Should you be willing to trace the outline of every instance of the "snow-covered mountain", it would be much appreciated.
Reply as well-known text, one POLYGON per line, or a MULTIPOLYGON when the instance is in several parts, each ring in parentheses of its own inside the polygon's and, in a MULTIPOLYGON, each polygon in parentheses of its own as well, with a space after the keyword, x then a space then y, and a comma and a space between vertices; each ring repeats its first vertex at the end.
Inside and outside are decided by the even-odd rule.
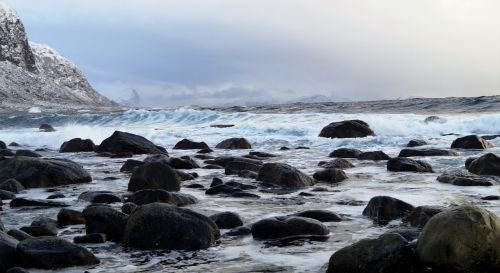
POLYGON ((33 107, 63 109, 106 107, 112 107, 117 105, 95 91, 79 69, 75 65, 48 46, 28 41, 24 27, 16 12, 5 4, 0 2, 0 110, 21 110, 33 107))

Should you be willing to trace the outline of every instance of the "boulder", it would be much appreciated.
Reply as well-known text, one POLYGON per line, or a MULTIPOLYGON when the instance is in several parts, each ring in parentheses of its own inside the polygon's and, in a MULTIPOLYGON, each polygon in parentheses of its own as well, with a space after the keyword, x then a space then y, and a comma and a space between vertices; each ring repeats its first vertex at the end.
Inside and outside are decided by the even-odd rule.
POLYGON ((86 222, 85 225, 87 234, 97 233, 101 233, 105 234, 109 240, 116 241, 120 241, 123 235, 126 223, 127 223, 128 215, 109 207, 103 206, 92 206, 86 208, 83 212, 83 216, 86 222))
POLYGON ((497 184, 495 180, 491 178, 474 174, 467 171, 461 170, 457 170, 453 171, 449 171, 444 173, 437 177, 438 182, 446 183, 459 186, 492 186, 497 184))
POLYGON ((16 157, 31 157, 35 158, 42 157, 41 155, 33 151, 29 150, 17 150, 15 154, 16 157))
POLYGON ((406 273, 415 272, 414 269, 416 266, 416 258, 414 253, 408 245, 408 241, 400 235, 395 233, 387 233, 375 239, 363 239, 349 246, 343 248, 334 253, 330 258, 328 266, 327 273, 406 273))
POLYGON ((6 157, 15 156, 15 154, 12 150, 8 149, 2 149, 4 150, 0 150, 0 156, 2 157, 6 157))
POLYGON ((16 265, 18 261, 18 256, 16 250, 17 245, 18 241, 14 238, 2 231, 0 231, 0 272, 4 272, 8 269, 16 265))
POLYGON ((26 239, 34 237, 25 232, 20 230, 12 229, 8 231, 7 234, 12 237, 19 241, 25 240, 26 239))
POLYGON ((49 187, 90 182, 92 179, 89 173, 78 163, 65 159, 21 157, 15 157, 7 159, 0 160, 0 180, 13 178, 20 182, 24 187, 29 188, 49 187))
POLYGON ((15 198, 17 196, 12 192, 0 189, 0 199, 3 200, 10 200, 15 198))
POLYGON ((42 217, 33 221, 30 226, 21 227, 21 229, 20 230, 25 232, 30 235, 35 237, 46 236, 56 236, 58 233, 57 225, 57 221, 54 220, 49 218, 43 217, 42 217))
POLYGON ((319 135, 320 137, 333 138, 355 138, 371 136, 375 135, 366 122, 359 120, 348 120, 344 121, 336 122, 331 123, 322 129, 319 135))
POLYGON ((59 226, 77 225, 86 223, 85 219, 83 216, 82 212, 81 212, 74 210, 64 208, 62 209, 61 209, 57 215, 57 222, 59 226))
POLYGON ((329 229, 322 223, 314 219, 294 216, 287 216, 285 217, 277 217, 269 218, 258 221, 252 225, 251 231, 252 231, 253 238, 263 240, 285 238, 285 237, 306 236, 327 236, 329 233, 329 229))
POLYGON ((416 207, 413 211, 404 221, 409 223, 410 225, 414 227, 423 228, 430 218, 435 215, 443 211, 444 209, 443 207, 433 206, 418 206, 420 207, 416 207))
POLYGON ((484 149, 491 148, 494 146, 486 140, 479 136, 475 135, 469 135, 467 136, 461 137, 454 140, 451 145, 451 148, 454 149, 460 148, 461 149, 484 149))
POLYGON ((294 167, 287 164, 281 163, 266 163, 259 169, 257 180, 263 182, 289 188, 299 188, 307 186, 311 186, 315 184, 315 180, 303 173, 294 167))
POLYGON ((329 157, 348 158, 358 158, 358 156, 363 152, 359 150, 351 148, 340 148, 333 151, 329 154, 329 157))
POLYGON ((252 148, 250 143, 244 138, 232 138, 224 140, 216 145, 215 148, 220 149, 250 149, 252 148))
POLYGON ((416 250, 419 258, 424 264, 434 269, 438 272, 448 272, 452 271, 465 272, 500 272, 500 218, 495 214, 485 209, 474 206, 461 206, 446 210, 433 216, 426 224, 418 241, 416 250))
POLYGON ((185 150, 196 149, 200 150, 203 149, 207 149, 210 147, 204 142, 197 142, 187 139, 183 139, 176 144, 173 149, 178 149, 185 150))
POLYGON ((134 168, 140 166, 144 164, 144 162, 139 160, 132 159, 128 159, 128 160, 124 162, 124 163, 120 169, 120 172, 132 172, 134 168))
POLYGON ((68 204, 61 202, 60 202, 49 200, 28 199, 24 198, 15 198, 9 203, 10 207, 65 207, 69 206, 68 204))
POLYGON ((216 224, 209 218, 203 215, 188 209, 175 207, 167 204, 157 203, 139 206, 130 216, 127 223, 123 240, 124 246, 147 250, 161 249, 168 250, 193 250, 204 249, 214 245, 216 241, 220 238, 220 233, 216 224))
POLYGON ((129 182, 128 187, 128 191, 133 191, 133 192, 144 189, 163 189, 169 191, 180 191, 180 183, 181 181, 179 176, 170 166, 160 162, 153 162, 151 163, 147 163, 141 166, 135 168, 129 182))
POLYGON ((73 152, 93 152, 95 149, 95 145, 91 139, 87 139, 75 138, 68 141, 64 142, 61 146, 59 150, 60 153, 73 152))
POLYGON ((121 208, 121 211, 126 214, 131 214, 138 206, 137 204, 130 202, 125 202, 121 208))
POLYGON ((365 152, 361 153, 358 157, 359 160, 372 160, 376 161, 381 160, 389 160, 390 158, 390 156, 389 156, 382 151, 368 151, 370 152, 365 152))
POLYGON ((313 178, 319 181, 333 183, 337 183, 342 181, 348 178, 344 171, 340 169, 332 168, 322 170, 318 171, 313 174, 313 178))
POLYGON ((30 272, 25 269, 20 267, 14 267, 10 268, 10 269, 5 272, 7 273, 28 273, 30 272))
POLYGON ((86 201, 92 203, 104 203, 102 204, 118 203, 123 202, 123 198, 109 191, 85 191, 78 196, 78 200, 81 200, 86 201))
POLYGON ((247 171, 256 172, 257 174, 262 166, 262 165, 252 163, 244 161, 239 161, 235 160, 230 162, 226 164, 225 169, 225 174, 228 175, 239 175, 243 173, 241 172, 247 171))
POLYGON ((406 146, 407 147, 415 147, 427 145, 427 142, 423 140, 415 139, 411 140, 410 140, 406 146))
POLYGON ((202 149, 197 152, 199 154, 205 154, 212 153, 213 151, 213 150, 209 148, 204 148, 206 149, 202 149))
POLYGON ((304 211, 293 214, 295 216, 310 218, 317 220, 321 222, 338 222, 342 221, 342 218, 338 214, 331 211, 323 210, 307 210, 305 211, 304 211))
POLYGON ((176 206, 184 206, 194 204, 197 202, 197 199, 191 195, 179 193, 171 193, 165 190, 157 189, 147 189, 141 190, 135 192, 128 198, 127 202, 132 202, 138 205, 142 205, 147 204, 158 202, 163 203, 167 203, 176 206))
POLYGON ((446 121, 438 116, 429 116, 424 119, 424 123, 428 124, 429 123, 439 123, 437 122, 442 123, 446 121))
POLYGON ((57 130, 52 126, 52 125, 44 123, 39 126, 39 131, 42 132, 53 132, 57 130))
POLYGON ((2 150, 7 149, 7 145, 4 143, 6 142, 0 141, 0 150, 2 150))
POLYGON ((230 229, 238 227, 243 225, 243 222, 241 218, 238 214, 233 212, 227 211, 228 212, 223 212, 214 214, 209 217, 209 218, 215 222, 219 229, 230 229))
POLYGON ((323 168, 335 168, 340 169, 351 168, 355 166, 349 161, 343 158, 338 158, 330 161, 322 161, 318 163, 318 167, 319 166, 323 168))
POLYGON ((197 162, 193 159, 189 157, 175 158, 177 157, 170 157, 168 161, 168 165, 175 169, 191 169, 200 168, 200 167, 197 162))
POLYGON ((363 211, 362 215, 369 217, 377 223, 385 225, 392 220, 408 217, 414 210, 414 206, 403 201, 392 197, 386 196, 377 196, 372 198, 371 198, 369 202, 363 211))
POLYGON ((267 158, 276 157, 278 156, 270 153, 257 151, 250 151, 249 154, 251 156, 256 156, 260 158, 267 158))
POLYGON ((100 261, 87 249, 57 237, 39 237, 37 238, 31 238, 21 241, 17 246, 17 250, 23 262, 23 266, 46 269, 55 269, 76 266, 85 266, 98 264, 100 261))
POLYGON ((105 152, 115 153, 130 152, 134 154, 168 154, 166 150, 162 147, 156 145, 142 136, 137 135, 125 132, 115 131, 111 136, 102 141, 102 143, 95 150, 100 153, 105 152))
POLYGON ((419 160, 415 160, 407 158, 397 157, 399 158, 393 158, 388 160, 387 165, 387 171, 402 172, 433 172, 432 166, 426 162, 424 161, 419 160))
POLYGON ((468 170, 472 173, 480 175, 487 175, 500 176, 500 157, 492 153, 488 153, 477 158, 472 160, 468 160, 468 165, 466 160, 466 166, 468 170))
POLYGON ((436 149, 404 149, 402 150, 401 150, 398 156, 399 157, 408 157, 427 156, 456 156, 460 155, 456 152, 448 150, 436 149))
POLYGON ((96 244, 105 243, 106 241, 106 234, 100 233, 92 233, 94 234, 89 234, 81 236, 75 236, 73 241, 77 244, 96 244))

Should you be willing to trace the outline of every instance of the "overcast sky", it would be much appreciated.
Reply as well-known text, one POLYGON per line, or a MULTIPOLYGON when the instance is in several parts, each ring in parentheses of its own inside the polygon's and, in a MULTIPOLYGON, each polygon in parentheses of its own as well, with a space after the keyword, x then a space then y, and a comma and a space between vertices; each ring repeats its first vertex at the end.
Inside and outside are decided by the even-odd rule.
POLYGON ((237 104, 288 101, 303 96, 323 95, 328 97, 361 100, 392 98, 494 95, 500 93, 500 1, 496 0, 276 0, 47 0, 41 1, 3 0, 16 10, 25 24, 30 40, 48 44, 78 65, 98 91, 118 101, 132 96, 131 88, 137 89, 145 106, 162 106, 204 104, 237 104))

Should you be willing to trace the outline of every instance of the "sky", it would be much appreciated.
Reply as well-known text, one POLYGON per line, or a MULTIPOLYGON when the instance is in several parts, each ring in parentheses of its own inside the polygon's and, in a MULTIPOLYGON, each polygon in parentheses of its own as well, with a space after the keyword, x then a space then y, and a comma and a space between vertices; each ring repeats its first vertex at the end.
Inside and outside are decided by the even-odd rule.
POLYGON ((47 44, 78 65, 97 91, 117 101, 126 100, 133 96, 132 88, 139 94, 141 106, 224 105, 238 105, 298 101, 307 101, 314 97, 337 100, 365 100, 430 97, 500 95, 500 1, 496 0, 282 0, 50 0, 37 1, 17 0, 1 0, 14 8, 22 19, 30 40, 47 44))

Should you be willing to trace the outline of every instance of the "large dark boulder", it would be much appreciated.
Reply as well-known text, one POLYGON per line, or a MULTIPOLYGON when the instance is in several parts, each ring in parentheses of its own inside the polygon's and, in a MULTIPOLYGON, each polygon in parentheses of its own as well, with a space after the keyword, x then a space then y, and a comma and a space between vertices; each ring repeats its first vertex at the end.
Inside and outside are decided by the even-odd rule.
POLYGON ((395 233, 387 233, 375 239, 363 239, 349 246, 343 248, 334 253, 330 258, 327 273, 408 273, 415 272, 416 264, 416 258, 414 253, 408 245, 408 241, 400 235, 395 233))
POLYGON ((31 157, 36 158, 43 157, 38 153, 30 150, 26 150, 22 149, 23 150, 17 150, 15 154, 16 157, 31 157))
POLYGON ((408 142, 406 146, 409 147, 415 147, 427 145, 427 142, 423 140, 415 139, 413 139, 408 142))
POLYGON ((310 235, 315 236, 327 236, 329 233, 329 228, 319 221, 314 219, 294 216, 286 216, 284 217, 277 217, 269 218, 258 221, 251 226, 252 234, 255 239, 260 239, 264 240, 269 239, 276 239, 294 236, 306 236, 310 235))
POLYGON ((101 233, 106 234, 107 238, 113 241, 120 241, 123 235, 126 223, 127 223, 128 215, 125 214, 110 207, 104 206, 92 206, 85 209, 82 214, 85 219, 86 233, 88 234, 97 233, 101 233))
POLYGON ((318 163, 318 167, 319 166, 323 168, 335 168, 342 169, 351 168, 355 166, 348 160, 343 158, 336 158, 336 159, 329 161, 322 161, 318 163))
POLYGON ((462 206, 446 210, 433 216, 426 224, 419 238, 416 250, 419 258, 423 263, 439 272, 500 272, 500 218, 496 214, 485 209, 474 206, 462 206))
POLYGON ((243 162, 256 165, 262 165, 263 163, 261 160, 251 159, 243 157, 227 156, 222 156, 224 157, 219 157, 205 161, 206 164, 210 164, 217 165, 224 167, 229 163, 234 161, 243 162))
POLYGON ((29 188, 49 187, 72 184, 85 183, 90 182, 92 179, 89 173, 79 164, 70 160, 65 159, 21 157, 14 157, 12 158, 0 160, 0 180, 13 178, 20 182, 24 187, 29 188))
POLYGON ((317 220, 321 222, 338 222, 342 221, 342 218, 338 214, 331 211, 325 210, 305 210, 307 211, 303 211, 293 214, 295 216, 310 218, 317 220))
POLYGON ((160 162, 153 162, 151 163, 147 163, 141 166, 135 168, 129 182, 128 187, 128 191, 136 191, 144 189, 163 189, 169 191, 180 191, 180 183, 181 181, 179 176, 170 166, 160 162))
POLYGON ((468 170, 472 173, 480 175, 487 175, 500 176, 500 157, 492 153, 488 153, 477 158, 472 160, 468 160, 468 165, 466 161, 466 166, 468 170))
POLYGON ((20 228, 20 230, 25 232, 30 235, 35 237, 46 236, 56 236, 58 233, 57 225, 57 221, 46 217, 40 217, 33 221, 30 226, 25 226, 20 228))
POLYGON ((177 169, 191 169, 200 168, 200 167, 196 161, 190 157, 186 156, 179 158, 173 157, 169 158, 168 163, 172 168, 177 169))
POLYGON ((57 215, 57 222, 59 226, 75 225, 84 224, 86 223, 85 219, 83 216, 82 212, 70 209, 62 208, 57 215))
POLYGON ((322 129, 319 135, 320 137, 333 138, 354 138, 371 136, 375 135, 366 122, 359 120, 348 120, 344 121, 336 122, 331 123, 322 129))
POLYGON ((93 152, 95 149, 95 145, 91 139, 87 139, 75 138, 65 142, 60 146, 59 152, 63 153, 70 152, 93 152))
POLYGON ((114 154, 126 152, 130 152, 134 154, 168 154, 165 148, 157 146, 153 143, 145 138, 141 136, 125 132, 115 131, 111 136, 104 140, 102 142, 95 150, 100 153, 107 152, 114 153, 114 154))
POLYGON ((17 245, 19 241, 2 231, 0 231, 0 272, 6 272, 10 268, 16 265, 18 261, 18 256, 16 250, 17 245))
POLYGON ((266 163, 260 168, 257 179, 258 180, 266 183, 278 185, 283 187, 294 188, 299 188, 314 185, 315 183, 314 179, 303 173, 294 167, 287 164, 281 163, 266 163))
POLYGON ((432 166, 426 162, 425 161, 409 159, 410 158, 397 157, 399 158, 392 158, 388 160, 387 165, 387 171, 402 172, 433 172, 432 166))
POLYGON ((459 186, 492 186, 497 184, 495 180, 491 178, 470 173, 470 172, 462 170, 457 170, 453 171, 446 172, 437 177, 438 182, 446 183, 459 186))
POLYGON ((418 206, 420 207, 416 207, 413 211, 404 221, 409 223, 410 225, 414 227, 423 228, 430 218, 435 215, 443 211, 444 209, 443 207, 433 206, 418 206))
POLYGON ((337 183, 342 181, 348 178, 344 171, 340 169, 334 168, 329 168, 322 170, 318 171, 313 174, 313 178, 319 181, 331 183, 337 183))
POLYGON ((168 250, 195 250, 208 248, 214 244, 220 237, 219 227, 209 218, 203 215, 188 209, 180 208, 166 204, 158 203, 154 203, 138 207, 130 216, 127 223, 123 240, 124 246, 147 250, 161 249, 168 250))
POLYGON ((364 152, 359 155, 358 158, 360 160, 371 160, 375 161, 384 160, 389 160, 390 158, 391 157, 382 151, 367 151, 369 152, 364 152))
POLYGON ((128 159, 128 160, 124 162, 124 163, 120 169, 120 172, 132 172, 134 168, 140 166, 144 164, 144 162, 139 160, 132 159, 128 159))
POLYGON ((8 149, 7 148, 7 147, 5 143, 6 142, 0 141, 0 150, 8 149))
POLYGON ((200 150, 201 149, 207 149, 210 147, 204 142, 197 142, 187 139, 183 139, 176 144, 173 149, 179 149, 183 150, 196 149, 200 150))
POLYGON ((220 149, 250 149, 252 148, 250 143, 244 138, 232 138, 224 140, 216 145, 215 148, 220 149))
POLYGON ((401 150, 398 156, 399 157, 409 157, 428 156, 458 156, 458 153, 453 151, 448 150, 436 149, 404 149, 402 150, 401 150))
POLYGON ((456 149, 456 148, 467 149, 484 149, 491 148, 494 146, 486 140, 479 136, 475 135, 469 135, 467 136, 461 137, 454 140, 451 145, 451 148, 456 149))
POLYGON ((254 172, 258 173, 258 172, 262 166, 261 164, 256 164, 245 161, 240 161, 236 160, 230 162, 226 164, 225 169, 225 174, 228 175, 241 175, 243 172, 248 171, 254 172))
POLYGON ((96 258, 92 252, 85 248, 72 243, 60 238, 52 237, 40 237, 36 238, 31 238, 21 241, 17 246, 17 250, 23 262, 22 266, 46 269, 55 269, 76 266, 85 266, 98 264, 100 262, 98 258, 96 258))
POLYGON ((176 206, 184 206, 194 204, 197 202, 197 199, 191 195, 179 193, 172 193, 165 190, 157 189, 147 189, 141 190, 135 192, 128 198, 127 202, 132 202, 138 205, 148 204, 157 202, 166 203, 176 206))
POLYGON ((214 214, 209 217, 211 219, 215 222, 219 229, 230 229, 241 226, 243 225, 243 221, 239 215, 233 212, 228 211, 226 212, 222 212, 214 214))
POLYGON ((78 196, 78 200, 81 200, 86 201, 92 203, 98 203, 107 204, 123 202, 123 198, 109 191, 86 191, 82 193, 78 196))
POLYGON ((356 158, 363 152, 359 150, 352 148, 340 148, 333 151, 329 154, 329 157, 348 158, 356 158))
POLYGON ((12 192, 17 194, 25 190, 25 188, 20 182, 15 179, 11 179, 8 179, 0 183, 0 189, 3 190, 12 192))
POLYGON ((403 201, 392 197, 386 196, 377 196, 372 198, 371 198, 369 202, 363 211, 362 215, 369 217, 377 223, 382 224, 386 224, 392 220, 408 217, 413 211, 415 209, 414 206, 403 201))

